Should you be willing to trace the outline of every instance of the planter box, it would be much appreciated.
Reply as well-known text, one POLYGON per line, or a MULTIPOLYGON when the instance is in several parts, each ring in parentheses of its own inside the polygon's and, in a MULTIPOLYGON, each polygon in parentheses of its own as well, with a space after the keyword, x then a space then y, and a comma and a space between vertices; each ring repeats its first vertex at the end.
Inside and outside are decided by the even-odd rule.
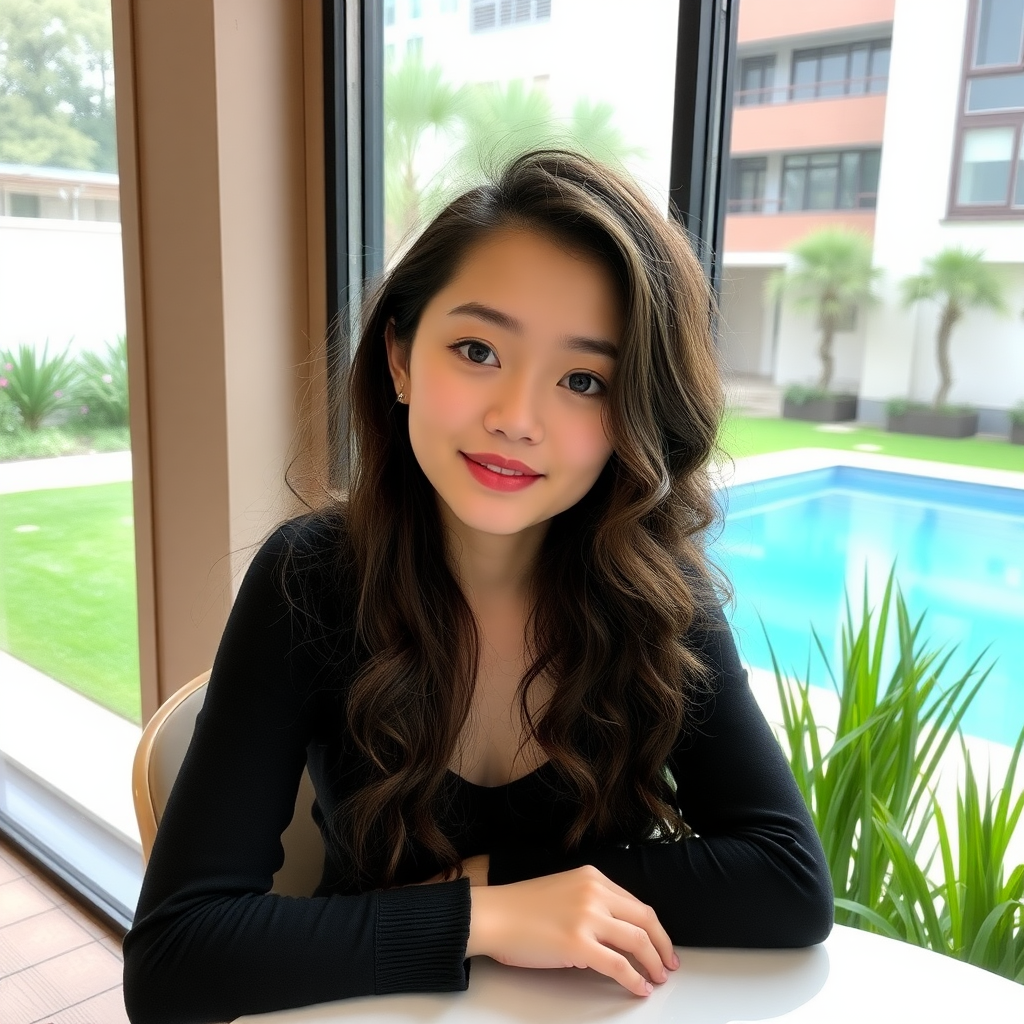
POLYGON ((815 422, 842 422, 856 419, 857 407, 857 397, 853 395, 837 395, 826 398, 814 399, 800 403, 785 398, 783 409, 783 418, 815 422))
POLYGON ((1014 444, 1024 445, 1024 424, 1016 423, 1011 423, 1010 442, 1014 444))
POLYGON ((972 436, 978 432, 978 414, 974 412, 951 414, 940 413, 930 409, 911 409, 899 415, 889 414, 887 422, 887 429, 892 432, 949 438, 962 438, 972 436))

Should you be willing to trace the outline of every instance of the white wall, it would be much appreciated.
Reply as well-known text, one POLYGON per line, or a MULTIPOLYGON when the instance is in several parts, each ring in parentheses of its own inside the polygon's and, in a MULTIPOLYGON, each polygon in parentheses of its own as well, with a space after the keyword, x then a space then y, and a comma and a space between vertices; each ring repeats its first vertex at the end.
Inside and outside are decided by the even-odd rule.
POLYGON ((48 338, 50 352, 62 351, 74 339, 72 351, 101 350, 125 331, 124 287, 120 224, 111 223, 8 217, 0 218, 0 348, 13 349, 25 342, 41 349, 48 338))
MULTIPOLYGON (((816 384, 821 369, 818 353, 821 337, 815 312, 797 307, 792 302, 784 302, 782 307, 774 372, 774 381, 782 386, 793 383, 816 384)), ((865 346, 865 328, 867 317, 862 306, 857 312, 853 332, 840 331, 834 335, 832 352, 834 363, 831 389, 857 393, 860 389, 865 346)))
POLYGON ((731 373, 764 375, 772 373, 772 324, 771 305, 763 299, 764 283, 772 268, 726 266, 723 271, 720 301, 720 323, 719 352, 723 369, 731 373))

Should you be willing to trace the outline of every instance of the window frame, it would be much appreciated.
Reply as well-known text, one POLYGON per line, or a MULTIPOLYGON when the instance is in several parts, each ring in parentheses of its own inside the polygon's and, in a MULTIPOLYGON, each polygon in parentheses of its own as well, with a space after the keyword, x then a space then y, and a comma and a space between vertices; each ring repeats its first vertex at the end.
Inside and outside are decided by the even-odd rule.
POLYGON ((833 149, 782 154, 779 191, 779 213, 836 212, 875 209, 877 204, 877 185, 874 193, 864 191, 864 157, 869 154, 881 154, 881 147, 859 147, 847 149, 833 149), (834 205, 825 207, 807 205, 811 184, 812 159, 823 156, 835 157, 835 183, 833 191, 834 205), (870 205, 857 204, 850 206, 840 206, 839 201, 843 186, 843 159, 852 155, 857 156, 857 190, 854 194, 858 197, 875 195, 875 202, 870 205), (802 201, 799 207, 786 206, 786 176, 789 169, 805 171, 802 188, 802 201), (803 168, 790 166, 800 160, 805 161, 803 168))
POLYGON ((870 74, 874 54, 884 49, 891 54, 892 36, 858 40, 839 44, 794 49, 791 56, 790 69, 790 79, 787 89, 788 102, 804 102, 853 96, 884 95, 888 86, 888 70, 884 76, 870 74), (845 73, 841 79, 822 79, 821 66, 824 56, 843 54, 845 58, 845 73), (809 59, 813 54, 816 64, 814 83, 796 83, 795 76, 799 58, 809 59), (851 78, 850 73, 854 50, 863 47, 867 49, 867 75, 851 78), (842 84, 842 92, 822 95, 821 89, 822 85, 842 84), (851 92, 850 85, 855 81, 864 83, 863 92, 851 92), (813 89, 813 96, 796 96, 796 89, 813 89), (873 87, 874 80, 885 78, 882 87, 877 89, 873 87))
POLYGON ((969 0, 959 88, 954 143, 948 177, 947 220, 1024 220, 1024 205, 1014 205, 1014 195, 1019 184, 1016 179, 1021 173, 1020 147, 1024 141, 1024 108, 981 112, 967 112, 967 102, 970 83, 976 80, 1001 76, 1013 72, 1024 72, 1024 31, 1022 35, 1020 58, 1018 64, 975 65, 981 12, 981 0, 969 0), (972 130, 987 128, 1013 128, 1010 166, 1004 203, 961 203, 959 199, 966 134, 972 130))

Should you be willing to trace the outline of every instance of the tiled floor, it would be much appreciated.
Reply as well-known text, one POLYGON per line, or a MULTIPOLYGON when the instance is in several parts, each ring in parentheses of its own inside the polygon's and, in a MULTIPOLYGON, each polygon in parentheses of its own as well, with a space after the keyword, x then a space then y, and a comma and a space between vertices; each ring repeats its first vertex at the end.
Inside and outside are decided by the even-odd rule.
POLYGON ((0 1022, 13 1024, 127 1024, 121 989, 122 963, 120 939, 73 902, 0 837, 0 1022))

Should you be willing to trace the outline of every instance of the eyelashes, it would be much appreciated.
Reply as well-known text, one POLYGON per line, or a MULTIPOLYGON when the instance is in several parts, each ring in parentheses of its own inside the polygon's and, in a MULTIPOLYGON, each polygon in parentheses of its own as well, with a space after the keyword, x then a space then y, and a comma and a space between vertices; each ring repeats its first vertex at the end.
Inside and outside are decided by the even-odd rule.
MULTIPOLYGON (((589 371, 575 370, 566 374, 558 383, 572 393, 584 397, 601 397, 607 393, 607 385, 600 376, 589 371)), ((500 363, 492 346, 476 339, 457 341, 447 347, 460 358, 475 365, 500 368, 500 363)))

